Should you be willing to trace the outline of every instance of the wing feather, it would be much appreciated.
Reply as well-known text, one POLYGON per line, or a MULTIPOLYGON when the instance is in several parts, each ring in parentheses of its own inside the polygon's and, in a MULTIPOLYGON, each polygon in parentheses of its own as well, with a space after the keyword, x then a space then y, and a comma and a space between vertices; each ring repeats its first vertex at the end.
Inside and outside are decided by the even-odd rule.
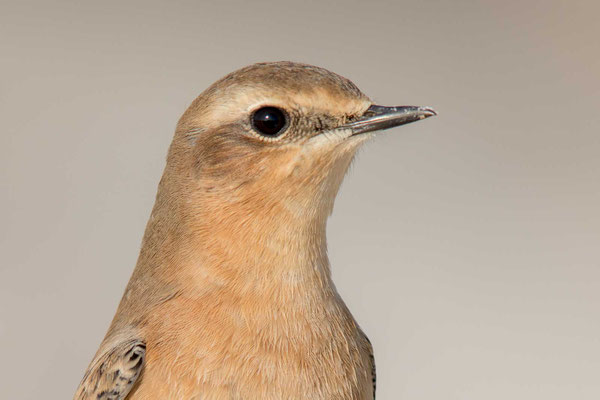
POLYGON ((125 399, 139 377, 144 365, 146 350, 146 345, 142 340, 136 339, 132 339, 117 344, 95 358, 86 372, 76 393, 74 399, 77 400, 121 400, 125 399))
POLYGON ((367 336, 363 334, 368 344, 370 363, 371 369, 371 373, 373 392, 373 400, 375 400, 376 396, 376 367, 373 348, 371 343, 367 336))

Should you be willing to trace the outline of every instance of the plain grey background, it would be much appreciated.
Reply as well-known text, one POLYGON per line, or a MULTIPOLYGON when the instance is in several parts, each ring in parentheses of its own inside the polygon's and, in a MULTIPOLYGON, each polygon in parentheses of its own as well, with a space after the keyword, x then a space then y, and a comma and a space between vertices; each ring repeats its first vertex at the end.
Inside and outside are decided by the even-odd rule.
POLYGON ((319 65, 349 78, 378 103, 429 105, 441 112, 438 117, 387 132, 364 148, 343 186, 328 228, 330 254, 337 287, 374 344, 378 368, 378 399, 600 399, 600 51, 597 1, 237 1, 212 2, 190 1, 1 2, 0 8, 0 118, 2 129, 0 140, 0 399, 70 399, 107 328, 137 258, 141 238, 177 119, 197 94, 226 73, 256 61, 293 60, 319 65))

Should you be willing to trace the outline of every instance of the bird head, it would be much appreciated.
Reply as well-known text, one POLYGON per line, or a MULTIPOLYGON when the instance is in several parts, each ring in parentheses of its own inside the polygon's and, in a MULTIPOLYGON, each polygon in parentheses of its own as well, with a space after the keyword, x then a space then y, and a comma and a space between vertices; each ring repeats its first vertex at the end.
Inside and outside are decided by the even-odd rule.
POLYGON ((375 105, 349 80, 322 68, 289 62, 255 64, 232 73, 213 84, 194 101, 180 119, 168 158, 167 172, 178 185, 176 191, 184 197, 190 209, 213 215, 235 214, 240 224, 251 216, 273 219, 283 216, 291 225, 296 220, 310 221, 326 219, 332 209, 334 200, 343 178, 359 146, 377 131, 426 118, 436 114, 432 109, 420 107, 384 107, 375 105))

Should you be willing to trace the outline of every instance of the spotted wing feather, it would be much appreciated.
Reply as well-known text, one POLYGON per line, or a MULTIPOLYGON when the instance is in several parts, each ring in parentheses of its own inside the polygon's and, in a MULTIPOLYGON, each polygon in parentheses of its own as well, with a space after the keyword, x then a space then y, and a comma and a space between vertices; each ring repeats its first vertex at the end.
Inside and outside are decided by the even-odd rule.
POLYGON ((144 365, 146 350, 145 343, 140 340, 135 339, 120 343, 96 357, 86 372, 74 398, 76 400, 121 400, 125 399, 139 377, 144 365))
POLYGON ((376 368, 374 354, 373 348, 371 343, 367 336, 363 334, 368 344, 370 363, 370 369, 372 381, 373 393, 373 400, 375 400, 376 396, 376 368))

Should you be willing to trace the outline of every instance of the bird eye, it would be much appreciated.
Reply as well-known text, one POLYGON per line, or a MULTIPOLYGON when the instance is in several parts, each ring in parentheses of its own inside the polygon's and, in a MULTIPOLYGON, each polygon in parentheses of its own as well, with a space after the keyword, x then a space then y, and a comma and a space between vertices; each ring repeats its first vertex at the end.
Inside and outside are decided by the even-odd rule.
POLYGON ((254 112, 252 116, 252 123, 254 128, 262 135, 268 137, 276 137, 283 133, 287 127, 287 121, 286 114, 281 109, 274 107, 263 107, 254 112))

